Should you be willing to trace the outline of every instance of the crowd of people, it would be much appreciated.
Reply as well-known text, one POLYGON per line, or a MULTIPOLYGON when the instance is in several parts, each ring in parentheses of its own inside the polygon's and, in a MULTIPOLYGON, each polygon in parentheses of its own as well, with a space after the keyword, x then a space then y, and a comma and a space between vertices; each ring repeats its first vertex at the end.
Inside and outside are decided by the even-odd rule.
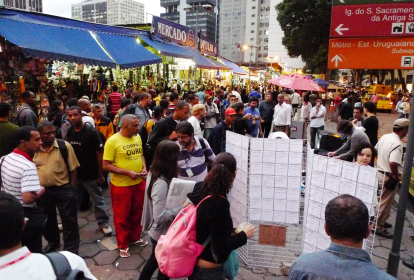
MULTIPOLYGON (((79 228, 77 219, 78 211, 92 207, 98 228, 107 236, 112 235, 104 194, 105 189, 110 188, 117 243, 120 257, 130 257, 130 246, 147 246, 149 242, 141 238, 142 231, 148 231, 153 250, 140 275, 141 280, 150 279, 158 267, 154 250, 161 235, 165 234, 178 213, 190 204, 199 205, 197 209, 196 238, 199 244, 206 244, 189 279, 225 279, 223 265, 233 250, 244 245, 254 235, 255 227, 247 224, 238 234, 234 232, 227 195, 236 176, 236 159, 226 151, 226 130, 250 137, 289 138, 292 119, 299 111, 303 121, 309 125, 311 147, 315 149, 317 136, 324 128, 327 111, 322 97, 314 93, 298 93, 272 86, 257 87, 248 95, 237 88, 218 88, 215 92, 201 89, 181 95, 175 90, 169 94, 148 87, 140 92, 127 89, 121 94, 116 86, 102 88, 93 100, 86 96, 52 102, 48 120, 39 122, 33 110, 34 94, 28 90, 22 94, 23 104, 10 120, 10 105, 0 102, 0 180, 2 192, 0 196, 0 215, 9 217, 0 221, 1 228, 0 239, 0 279, 39 279, 27 276, 34 271, 46 279, 51 272, 51 267, 42 271, 40 267, 27 268, 37 261, 47 261, 40 255, 55 252, 60 246, 59 226, 63 232, 63 253, 73 267, 79 267, 88 278, 94 279, 83 261, 77 255, 80 242, 79 228), (194 181, 196 186, 184 204, 172 209, 166 208, 168 188, 173 178, 194 181), (19 263, 14 260, 29 257, 31 262, 19 263), (4 271, 2 262, 13 263, 4 271), (47 246, 42 248, 42 236, 47 240, 47 246), (62 220, 58 225, 56 207, 62 220)), ((378 123, 375 103, 354 104, 351 94, 340 108, 338 130, 344 142, 343 146, 327 155, 365 165, 373 165, 376 156, 382 191, 375 231, 379 235, 392 238, 387 221, 400 177, 399 168, 402 164, 403 149, 402 140, 408 132, 408 119, 400 118, 394 122, 393 133, 382 136, 378 142, 378 123)), ((330 250, 341 250, 341 245, 359 248, 367 233, 368 217, 364 204, 355 198, 344 196, 331 201, 333 207, 327 207, 327 233, 335 244, 330 250), (362 218, 349 227, 359 230, 345 234, 337 230, 329 221, 343 219, 338 210, 349 216, 356 211, 362 218), (343 240, 355 240, 353 246, 343 240), (347 209, 356 205, 358 210, 347 209)), ((295 262, 292 275, 304 274, 311 261, 304 257, 295 262)), ((160 270, 156 279, 170 279, 160 270)), ((358 256, 358 251, 350 252, 348 256, 358 256)), ((293 275, 291 279, 303 279, 293 275)))

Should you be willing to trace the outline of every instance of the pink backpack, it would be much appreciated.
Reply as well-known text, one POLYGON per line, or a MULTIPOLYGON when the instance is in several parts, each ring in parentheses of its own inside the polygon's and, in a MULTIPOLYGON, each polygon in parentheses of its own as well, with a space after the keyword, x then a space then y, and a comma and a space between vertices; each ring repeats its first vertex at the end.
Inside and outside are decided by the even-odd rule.
POLYGON ((161 235, 155 249, 155 255, 161 272, 171 278, 176 278, 187 277, 191 275, 195 266, 198 257, 210 240, 210 237, 201 245, 196 242, 196 227, 197 209, 202 202, 211 196, 209 195, 200 201, 197 206, 190 204, 179 212, 165 235, 161 235))

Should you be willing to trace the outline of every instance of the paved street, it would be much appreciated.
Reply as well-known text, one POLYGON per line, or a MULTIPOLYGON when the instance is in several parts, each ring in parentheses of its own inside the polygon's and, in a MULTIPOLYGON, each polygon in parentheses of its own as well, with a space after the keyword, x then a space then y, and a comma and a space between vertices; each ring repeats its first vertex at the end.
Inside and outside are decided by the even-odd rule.
MULTIPOLYGON (((131 246, 131 257, 120 259, 116 244, 115 236, 109 237, 104 237, 98 229, 94 215, 91 210, 79 213, 80 234, 82 242, 79 253, 85 260, 92 273, 99 279, 105 280, 108 279, 138 279, 141 270, 149 256, 151 251, 151 244, 144 248, 131 246)), ((248 267, 240 260, 240 272, 237 279, 242 280, 267 280, 288 279, 281 272, 280 267, 267 268, 255 267, 248 267)), ((414 243, 412 239, 414 235, 414 215, 408 211, 407 214, 401 247, 401 258, 414 257, 414 243)), ((393 241, 379 237, 376 238, 372 259, 373 263, 381 269, 386 270, 388 255, 393 241)), ((389 133, 392 129, 392 123, 397 118, 397 114, 379 113, 378 117, 380 121, 380 134, 389 133)), ((400 264, 398 279, 410 279, 414 280, 414 271, 400 264)), ((105 190, 105 197, 108 211, 111 217, 110 224, 113 229, 113 214, 109 190, 105 190)), ((391 215, 390 222, 394 225, 396 214, 396 209, 394 205, 391 215)), ((330 122, 327 125, 327 129, 333 132, 335 131, 336 123, 330 122)), ((149 241, 148 235, 144 235, 144 238, 149 241)))

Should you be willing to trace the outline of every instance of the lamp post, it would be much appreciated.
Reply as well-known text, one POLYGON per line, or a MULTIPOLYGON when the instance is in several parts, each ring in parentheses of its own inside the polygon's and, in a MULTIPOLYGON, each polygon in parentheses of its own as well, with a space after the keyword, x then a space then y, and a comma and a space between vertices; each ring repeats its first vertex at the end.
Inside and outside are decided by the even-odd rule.
POLYGON ((248 88, 250 91, 251 77, 251 69, 250 69, 252 65, 252 52, 253 48, 257 48, 258 50, 259 46, 251 45, 245 45, 244 47, 243 45, 243 49, 248 50, 246 49, 250 48, 250 52, 249 69, 249 73, 248 88))
POLYGON ((200 8, 203 10, 208 10, 212 8, 212 6, 207 4, 208 5, 206 5, 199 3, 199 4, 189 7, 184 8, 185 11, 196 11, 196 15, 195 40, 194 55, 194 59, 195 67, 194 65, 195 70, 194 75, 194 90, 197 90, 197 70, 198 42, 199 41, 198 34, 198 12, 200 8))

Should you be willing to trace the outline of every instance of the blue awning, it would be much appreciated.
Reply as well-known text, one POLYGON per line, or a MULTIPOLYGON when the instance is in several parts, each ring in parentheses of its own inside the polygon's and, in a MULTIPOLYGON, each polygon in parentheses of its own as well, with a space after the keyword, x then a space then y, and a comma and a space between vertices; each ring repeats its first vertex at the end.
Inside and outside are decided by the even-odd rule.
POLYGON ((0 16, 0 35, 7 39, 12 43, 22 48, 25 55, 37 58, 41 58, 53 60, 62 60, 80 63, 110 67, 115 67, 116 65, 100 47, 96 42, 88 31, 68 28, 28 23, 2 18, 0 16))
POLYGON ((153 36, 154 40, 152 39, 148 36, 144 35, 140 35, 139 38, 145 43, 155 49, 161 52, 160 53, 160 54, 166 56, 170 56, 182 58, 192 59, 194 51, 188 48, 179 46, 175 44, 166 41, 162 39, 155 35, 153 36))
POLYGON ((196 61, 197 65, 197 68, 208 69, 214 69, 227 70, 231 70, 232 68, 227 66, 220 62, 207 57, 198 52, 196 57, 197 61, 194 59, 192 60, 196 61))
POLYGON ((111 33, 115 34, 119 34, 131 36, 137 36, 144 33, 147 33, 147 31, 130 28, 114 26, 93 23, 77 20, 55 16, 41 13, 25 11, 26 10, 18 10, 6 7, 0 7, 0 17, 2 18, 11 19, 22 22, 45 25, 59 27, 64 27, 74 29, 81 29, 89 31, 111 33))
POLYGON ((133 68, 151 64, 160 63, 162 62, 162 59, 145 48, 144 46, 137 42, 136 38, 132 37, 105 33, 92 32, 98 41, 107 52, 114 61, 122 68, 133 68))
POLYGON ((247 75, 248 73, 244 70, 241 68, 236 64, 222 57, 219 57, 219 58, 223 63, 232 68, 234 74, 241 75, 247 75))

